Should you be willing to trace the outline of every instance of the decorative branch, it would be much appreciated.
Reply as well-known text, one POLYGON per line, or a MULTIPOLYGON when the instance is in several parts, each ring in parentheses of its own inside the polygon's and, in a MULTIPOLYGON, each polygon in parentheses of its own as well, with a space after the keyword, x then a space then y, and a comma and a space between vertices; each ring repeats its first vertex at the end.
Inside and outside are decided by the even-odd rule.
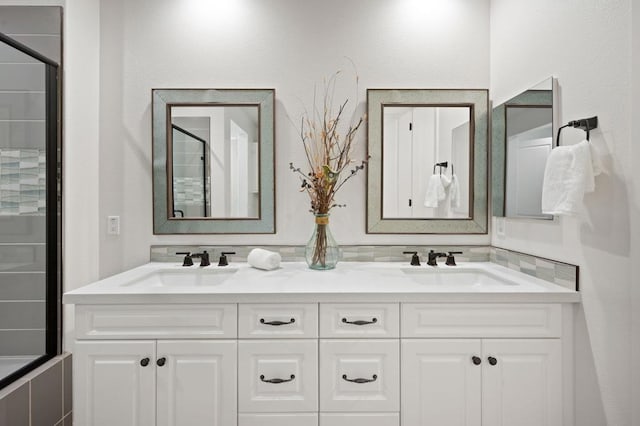
MULTIPOLYGON (((368 158, 363 160, 347 173, 347 169, 354 163, 351 156, 357 134, 366 117, 361 117, 349 125, 343 137, 339 131, 350 99, 347 99, 337 107, 337 111, 334 116, 332 108, 336 87, 336 83, 340 70, 325 80, 321 106, 316 103, 317 90, 314 88, 313 120, 306 111, 300 121, 300 136, 309 168, 309 172, 305 173, 299 168, 290 163, 290 168, 301 180, 301 191, 307 192, 310 198, 311 211, 316 214, 328 214, 332 208, 345 206, 334 202, 335 195, 340 188, 366 166, 368 158)), ((356 86, 358 78, 356 73, 356 86)))

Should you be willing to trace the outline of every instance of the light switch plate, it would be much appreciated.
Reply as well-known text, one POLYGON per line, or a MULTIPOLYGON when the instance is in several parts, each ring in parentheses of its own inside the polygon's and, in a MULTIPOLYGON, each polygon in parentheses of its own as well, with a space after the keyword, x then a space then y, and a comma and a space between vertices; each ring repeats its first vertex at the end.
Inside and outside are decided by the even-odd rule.
POLYGON ((120 217, 118 216, 108 216, 107 227, 107 234, 110 235, 119 235, 120 233, 120 217))

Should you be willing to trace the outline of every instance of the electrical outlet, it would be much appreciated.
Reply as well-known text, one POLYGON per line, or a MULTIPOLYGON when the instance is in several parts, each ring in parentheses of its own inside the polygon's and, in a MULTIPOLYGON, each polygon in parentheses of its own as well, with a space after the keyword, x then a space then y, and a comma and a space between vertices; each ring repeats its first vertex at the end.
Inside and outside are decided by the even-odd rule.
POLYGON ((120 217, 118 216, 108 216, 108 225, 107 234, 110 235, 119 235, 120 233, 120 217))

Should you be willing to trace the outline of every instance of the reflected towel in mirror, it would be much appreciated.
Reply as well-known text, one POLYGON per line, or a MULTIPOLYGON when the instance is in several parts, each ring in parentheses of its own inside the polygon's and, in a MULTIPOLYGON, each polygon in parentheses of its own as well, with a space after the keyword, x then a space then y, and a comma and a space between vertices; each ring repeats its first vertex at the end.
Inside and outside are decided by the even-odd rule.
POLYGON ((446 197, 445 187, 444 186, 440 174, 433 174, 429 179, 425 196, 424 207, 437 208, 440 201, 444 200, 446 197))
POLYGON ((547 160, 544 175, 542 194, 542 212, 546 214, 561 215, 577 215, 582 205, 582 201, 585 193, 593 192, 595 188, 595 182, 594 177, 601 172, 599 167, 594 169, 592 158, 590 143, 585 140, 577 144, 569 146, 561 146, 552 150, 547 160))
POLYGON ((459 181, 457 175, 453 174, 451 178, 451 182, 449 188, 450 206, 453 208, 460 208, 460 192, 459 181))

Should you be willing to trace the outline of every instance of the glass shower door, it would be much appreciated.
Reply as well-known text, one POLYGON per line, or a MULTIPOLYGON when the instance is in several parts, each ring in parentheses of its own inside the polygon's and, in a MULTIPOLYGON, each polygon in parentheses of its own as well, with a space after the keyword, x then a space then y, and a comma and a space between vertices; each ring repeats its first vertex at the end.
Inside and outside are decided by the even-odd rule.
POLYGON ((59 157, 57 64, 10 38, 0 33, 0 388, 14 378, 42 363, 59 352, 59 284, 60 280, 59 237, 60 218, 58 174, 59 157))

